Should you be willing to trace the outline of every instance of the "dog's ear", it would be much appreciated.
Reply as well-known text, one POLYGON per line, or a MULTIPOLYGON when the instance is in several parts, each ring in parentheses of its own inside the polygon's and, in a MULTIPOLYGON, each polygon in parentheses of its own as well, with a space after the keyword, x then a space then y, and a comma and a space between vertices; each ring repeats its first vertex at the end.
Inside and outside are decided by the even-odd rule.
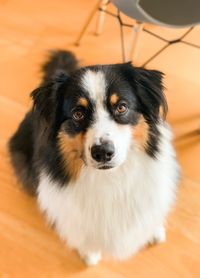
POLYGON ((48 82, 43 84, 42 86, 34 90, 31 94, 31 96, 33 100, 33 106, 34 112, 35 112, 46 121, 46 122, 51 123, 53 119, 55 119, 58 113, 59 108, 62 103, 63 95, 63 89, 66 84, 68 77, 65 73, 60 73, 57 75, 48 82))
POLYGON ((146 119, 154 120, 155 121, 159 119, 159 115, 162 114, 163 118, 165 118, 167 113, 168 108, 167 103, 164 92, 163 79, 163 73, 159 71, 155 70, 149 70, 140 68, 136 68, 136 72, 137 92, 137 96, 140 104, 140 108, 142 112, 146 119))
POLYGON ((131 63, 126 63, 125 66, 126 70, 125 71, 126 76, 131 84, 136 95, 138 101, 139 107, 140 112, 142 113, 146 120, 157 121, 162 113, 163 118, 165 118, 168 110, 167 104, 164 92, 163 79, 164 74, 162 72, 155 70, 149 70, 142 68, 133 67, 131 63))

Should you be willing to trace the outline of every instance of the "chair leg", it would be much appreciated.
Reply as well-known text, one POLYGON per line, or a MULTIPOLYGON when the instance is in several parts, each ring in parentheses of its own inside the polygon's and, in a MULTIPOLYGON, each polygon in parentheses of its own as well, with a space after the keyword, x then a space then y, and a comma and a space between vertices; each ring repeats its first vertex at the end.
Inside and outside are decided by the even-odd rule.
POLYGON ((86 21, 77 38, 75 41, 75 45, 77 45, 78 46, 89 25, 94 15, 100 6, 102 2, 102 0, 97 0, 96 4, 95 5, 91 11, 87 19, 86 20, 86 21))
POLYGON ((102 1, 100 5, 101 9, 99 12, 96 25, 95 35, 100 35, 102 32, 103 27, 105 18, 105 12, 103 11, 106 11, 107 7, 108 0, 102 0, 102 1))
POLYGON ((133 27, 133 34, 131 44, 129 59, 133 61, 135 61, 137 59, 139 51, 140 43, 140 39, 142 31, 144 27, 144 23, 139 22, 134 26, 133 27))

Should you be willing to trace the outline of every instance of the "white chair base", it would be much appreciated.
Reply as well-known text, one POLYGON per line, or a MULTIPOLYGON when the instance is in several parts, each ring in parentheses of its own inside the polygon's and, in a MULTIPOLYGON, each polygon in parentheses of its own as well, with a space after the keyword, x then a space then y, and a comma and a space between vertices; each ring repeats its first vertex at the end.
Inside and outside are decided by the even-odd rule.
MULTIPOLYGON (((89 14, 82 28, 75 41, 75 45, 79 45, 86 31, 96 12, 100 9, 96 24, 95 35, 100 35, 102 32, 105 19, 105 12, 107 8, 108 0, 98 0, 93 8, 89 14)), ((131 39, 130 50, 128 55, 127 60, 128 61, 132 60, 133 61, 137 58, 139 50, 140 42, 140 38, 143 28, 144 24, 142 23, 137 23, 137 25, 133 27, 133 35, 131 39)))

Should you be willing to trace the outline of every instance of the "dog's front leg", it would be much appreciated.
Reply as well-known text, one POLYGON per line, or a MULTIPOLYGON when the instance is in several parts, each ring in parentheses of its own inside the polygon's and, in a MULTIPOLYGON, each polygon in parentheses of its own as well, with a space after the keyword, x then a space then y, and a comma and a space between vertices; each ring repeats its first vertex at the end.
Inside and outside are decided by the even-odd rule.
POLYGON ((91 266, 97 265, 98 263, 101 259, 101 252, 99 251, 100 252, 95 252, 87 253, 83 251, 79 250, 78 251, 78 252, 81 258, 85 263, 86 265, 91 266))
POLYGON ((151 245, 159 243, 161 243, 165 242, 166 238, 166 233, 164 225, 159 226, 157 229, 156 229, 154 234, 152 238, 151 240, 150 238, 149 244, 151 245))

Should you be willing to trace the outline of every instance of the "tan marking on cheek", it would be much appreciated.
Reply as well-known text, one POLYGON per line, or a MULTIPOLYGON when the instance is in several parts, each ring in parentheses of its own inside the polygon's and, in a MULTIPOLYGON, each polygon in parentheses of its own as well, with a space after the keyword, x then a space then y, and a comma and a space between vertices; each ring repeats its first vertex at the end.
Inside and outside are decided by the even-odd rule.
POLYGON ((86 98, 82 97, 78 100, 78 103, 76 104, 83 106, 83 107, 87 107, 88 106, 88 102, 86 98))
POLYGON ((133 137, 134 139, 137 143, 140 148, 140 149, 145 150, 145 148, 146 148, 149 135, 149 127, 144 118, 143 119, 142 115, 138 123, 138 124, 133 127, 133 137))
POLYGON ((81 169, 84 164, 83 159, 84 142, 85 136, 82 134, 78 134, 77 136, 73 137, 68 136, 64 131, 61 131, 58 136, 58 138, 60 150, 64 159, 65 167, 67 172, 69 173, 72 180, 76 180, 80 174, 81 169))
POLYGON ((111 95, 110 99, 110 103, 113 105, 115 105, 119 99, 118 95, 115 93, 111 95))

